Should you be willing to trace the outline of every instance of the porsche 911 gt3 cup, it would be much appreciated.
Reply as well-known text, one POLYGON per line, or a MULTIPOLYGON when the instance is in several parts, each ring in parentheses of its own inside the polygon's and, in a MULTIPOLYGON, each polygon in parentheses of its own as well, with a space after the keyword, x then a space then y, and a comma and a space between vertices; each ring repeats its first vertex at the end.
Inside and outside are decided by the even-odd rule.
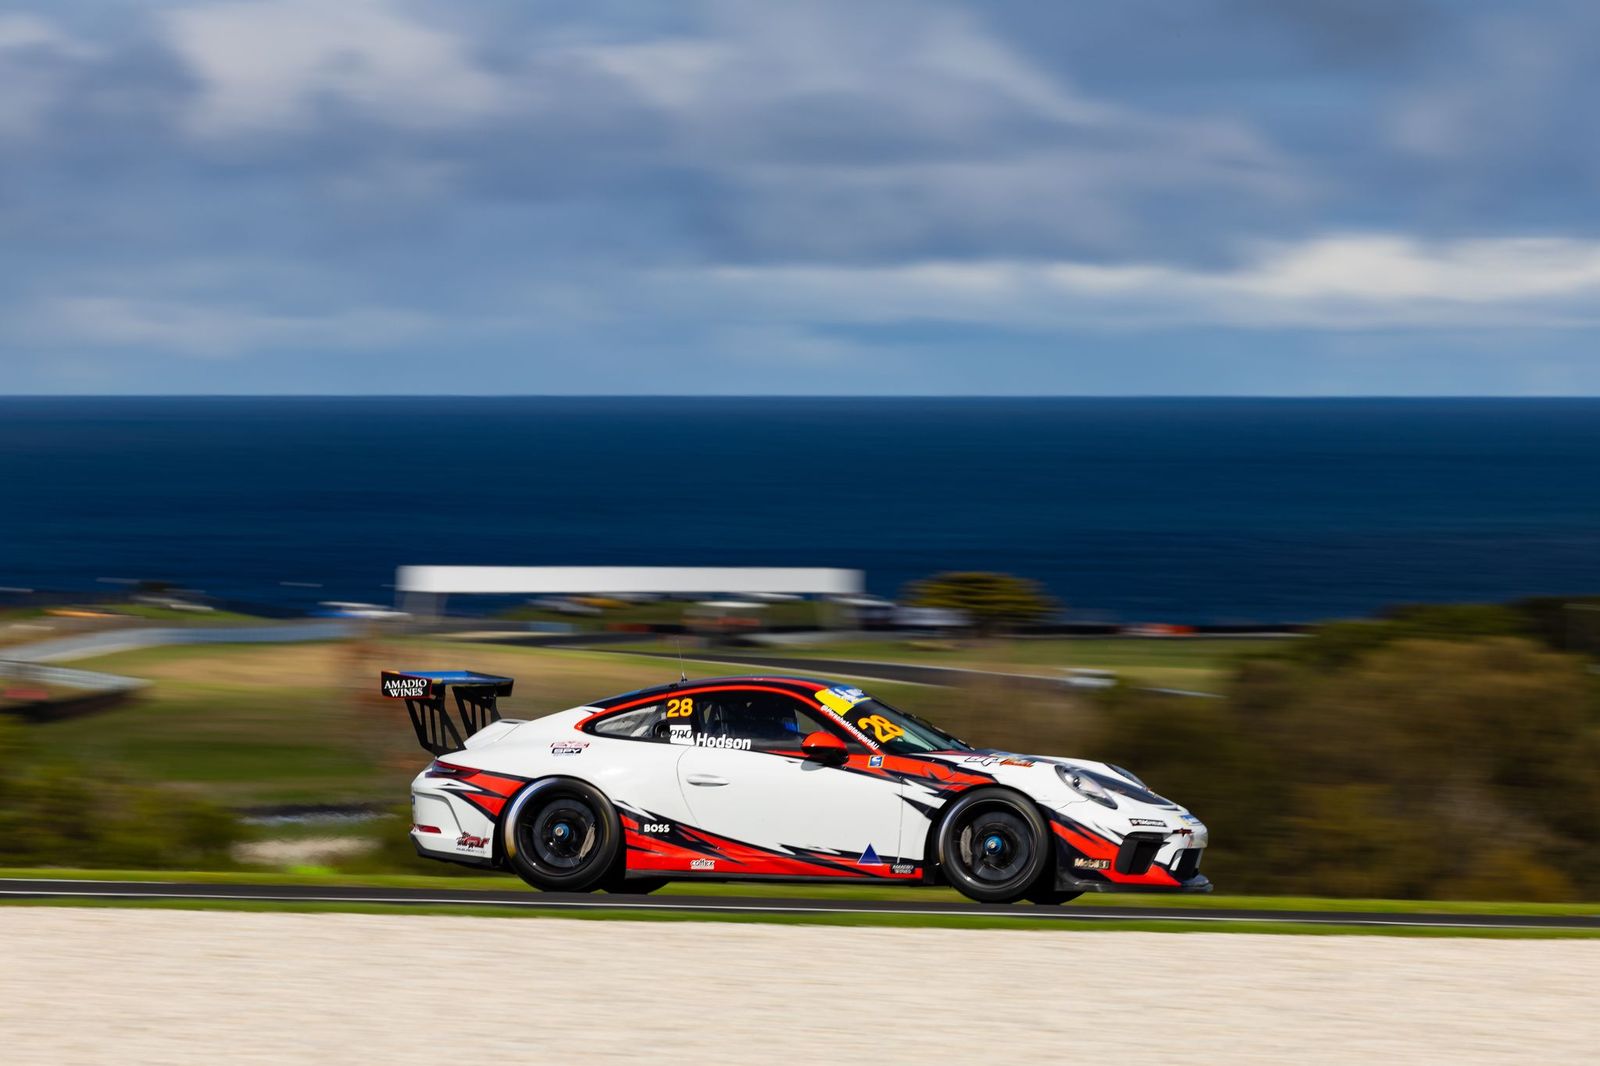
POLYGON ((541 890, 647 892, 673 880, 863 881, 950 885, 980 902, 1062 902, 1087 891, 1210 891, 1210 881, 1197 869, 1209 836, 1201 820, 1117 766, 1099 762, 976 749, 913 715, 874 699, 859 688, 808 678, 746 676, 677 682, 608 698, 530 721, 501 719, 497 700, 512 691, 512 679, 465 672, 385 671, 382 693, 405 701, 418 741, 436 758, 412 781, 413 843, 426 858, 510 870, 541 890))

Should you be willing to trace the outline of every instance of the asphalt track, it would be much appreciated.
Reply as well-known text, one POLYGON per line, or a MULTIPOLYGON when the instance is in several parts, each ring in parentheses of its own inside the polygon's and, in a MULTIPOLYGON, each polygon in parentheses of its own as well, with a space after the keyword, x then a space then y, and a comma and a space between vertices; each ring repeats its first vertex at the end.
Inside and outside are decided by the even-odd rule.
POLYGON ((790 898, 747 898, 679 895, 573 894, 332 886, 211 884, 176 882, 0 879, 0 900, 180 900, 381 904, 428 907, 491 906, 557 913, 590 911, 759 916, 880 915, 999 918, 1091 922, 1112 927, 1125 923, 1158 921, 1191 924, 1198 928, 1228 922, 1345 927, 1430 928, 1464 930, 1534 930, 1600 932, 1600 915, 1511 915, 1214 909, 1199 910, 1156 906, 1077 907, 1073 906, 990 905, 941 901, 917 902, 790 898))

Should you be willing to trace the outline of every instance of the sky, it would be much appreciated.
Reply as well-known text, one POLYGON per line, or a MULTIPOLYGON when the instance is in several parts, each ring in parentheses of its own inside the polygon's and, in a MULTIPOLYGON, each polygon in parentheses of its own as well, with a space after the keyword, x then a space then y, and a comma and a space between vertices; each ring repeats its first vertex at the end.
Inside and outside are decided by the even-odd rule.
POLYGON ((0 393, 1600 395, 1600 4, 1458 0, 1191 0, 785 3, 436 0, 13 1, 0 10, 0 393))

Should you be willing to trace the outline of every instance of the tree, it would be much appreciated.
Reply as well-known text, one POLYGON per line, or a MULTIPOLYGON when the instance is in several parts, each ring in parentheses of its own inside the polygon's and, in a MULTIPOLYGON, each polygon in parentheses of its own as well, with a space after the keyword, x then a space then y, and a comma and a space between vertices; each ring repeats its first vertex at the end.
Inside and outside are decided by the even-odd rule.
POLYGON ((1060 606, 1036 582, 1004 573, 980 572, 945 572, 912 583, 903 591, 902 599, 911 606, 951 609, 963 612, 980 632, 988 633, 1040 621, 1051 615, 1060 606))
POLYGON ((1135 769, 1155 789, 1192 808, 1213 832, 1203 868, 1226 891, 1409 898, 1436 897, 1554 900, 1600 896, 1587 842, 1600 815, 1600 714, 1596 686, 1583 658, 1548 651, 1526 638, 1489 636, 1468 640, 1399 638, 1337 660, 1257 659, 1241 663, 1224 700, 1181 700, 1135 692, 1117 692, 1106 706, 1102 734, 1085 751, 1135 769))
POLYGON ((1553 649, 1600 656, 1600 597, 1589 595, 1532 597, 1514 601, 1508 606, 1524 618, 1531 632, 1553 649))
POLYGON ((1385 610, 1379 618, 1327 623, 1316 628, 1309 636, 1286 644, 1274 654, 1331 671, 1346 668, 1364 656, 1396 642, 1408 640, 1471 641, 1492 637, 1530 636, 1531 623, 1525 615, 1509 607, 1487 604, 1423 604, 1394 606, 1385 610))

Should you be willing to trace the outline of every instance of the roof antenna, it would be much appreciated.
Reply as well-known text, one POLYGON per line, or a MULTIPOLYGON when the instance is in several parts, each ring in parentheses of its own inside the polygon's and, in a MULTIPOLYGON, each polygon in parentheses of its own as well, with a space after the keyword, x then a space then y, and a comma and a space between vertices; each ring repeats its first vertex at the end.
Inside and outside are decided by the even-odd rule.
POLYGON ((674 641, 680 665, 680 684, 685 684, 687 680, 686 668, 683 661, 681 634, 674 633, 674 641))

